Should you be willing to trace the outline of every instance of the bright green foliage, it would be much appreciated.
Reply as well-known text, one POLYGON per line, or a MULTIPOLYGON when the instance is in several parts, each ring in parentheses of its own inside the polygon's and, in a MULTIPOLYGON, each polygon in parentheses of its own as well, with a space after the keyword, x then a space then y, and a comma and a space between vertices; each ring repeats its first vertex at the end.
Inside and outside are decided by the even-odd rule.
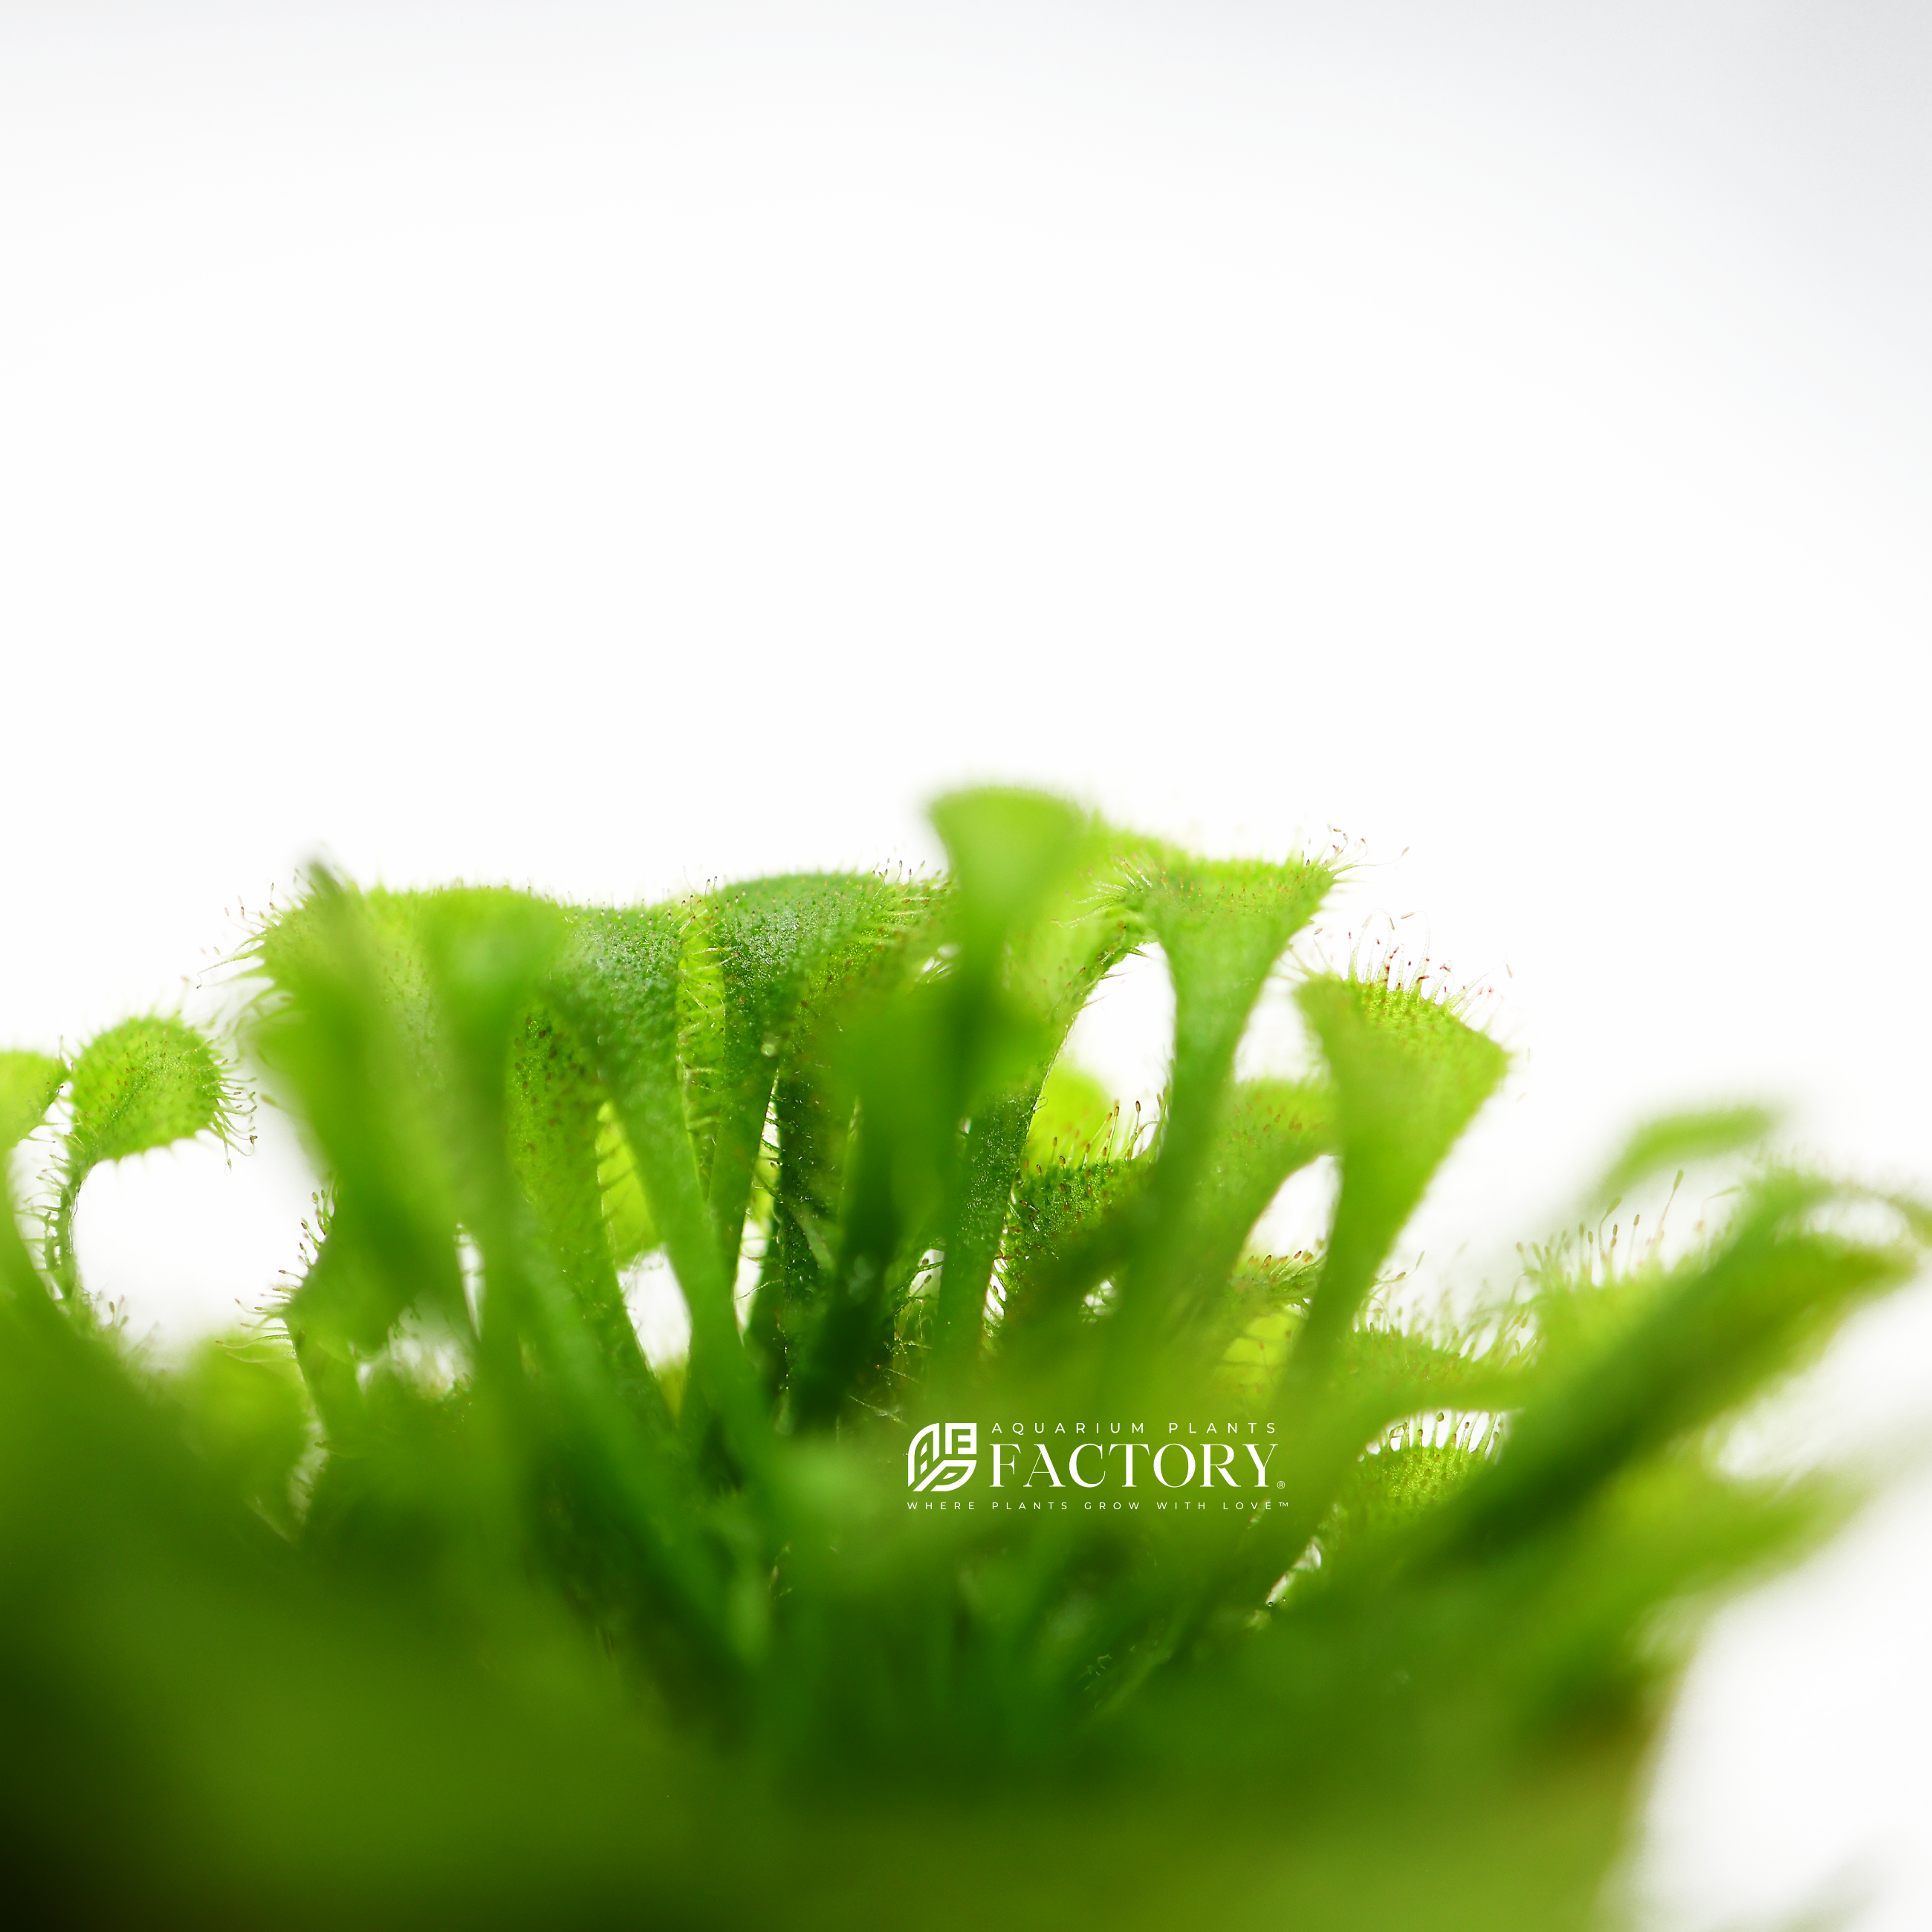
POLYGON ((222 1066, 206 1039, 181 1022, 158 1016, 126 1022, 92 1039, 75 1060, 71 1072, 71 1124, 68 1137, 68 1156, 74 1166, 87 1167, 119 1160, 227 1125, 227 1093, 222 1066))
POLYGON ((1646 1124, 1632 1138, 1600 1186, 1601 1197, 1613 1200, 1627 1188, 1659 1172, 1697 1161, 1719 1159, 1761 1143, 1777 1124, 1769 1108, 1747 1105, 1669 1116, 1646 1124))
POLYGON ((1120 901, 1162 945, 1176 998, 1172 1070, 1154 1171, 1137 1214, 1120 1295, 1122 1330, 1107 1379, 1109 1390, 1123 1397, 1138 1387, 1148 1354, 1177 1298, 1191 1310, 1199 1300, 1182 1286, 1191 1264, 1190 1234, 1200 1206, 1196 1198, 1225 1108, 1236 1050, 1264 986, 1293 937, 1310 919, 1335 880, 1331 869, 1317 862, 1210 862, 1144 843, 1124 866, 1120 901))
MULTIPOLYGON (((226 1140, 234 1130, 234 1098, 227 1070, 203 1035, 177 1018, 151 1015, 122 1022, 90 1040, 64 1072, 68 1082, 69 1124, 59 1148, 56 1193, 46 1224, 45 1259, 49 1276, 63 1296, 80 1305, 83 1299, 73 1242, 74 1220, 82 1186, 96 1168, 211 1132, 226 1140)), ((42 1073, 42 1089, 54 1082, 52 1074, 42 1073)))
POLYGON ((68 1071, 60 1061, 35 1053, 13 1051, 0 1053, 0 1156, 9 1152, 39 1125, 56 1098, 68 1071))
POLYGON ((1119 1121, 1119 1109, 1105 1086, 1097 1078, 1064 1059, 1054 1066, 1042 1086, 1029 1128, 1024 1156, 1035 1165, 1049 1162, 1112 1141, 1119 1121))
MULTIPOLYGON (((1910 1274, 1932 1219, 1766 1163, 1744 1169, 1730 1222, 1688 1255, 1563 1240, 1538 1250, 1516 1298, 1462 1330, 1396 1323, 1378 1282, 1431 1178, 1503 1076, 1505 1056, 1454 1005, 1395 978, 1304 977, 1298 992, 1320 1061, 1307 1078, 1236 1080, 1235 1055, 1260 994, 1335 880, 1324 863, 1208 862, 1118 832, 1050 797, 1000 790, 942 800, 944 882, 839 874, 762 879, 649 908, 575 908, 510 891, 362 892, 328 875, 260 934, 250 1050, 308 1136, 326 1184, 307 1268, 268 1327, 158 1378, 57 1304, 76 1285, 0 1227, 0 1828, 16 1886, 62 1882, 70 1922, 224 1925, 1164 1926, 1582 1928, 1626 1838, 1645 1756, 1696 1604, 1802 1546, 1841 1506, 1822 1486, 1742 1480, 1716 1453, 1726 1420, 1819 1349, 1847 1311, 1910 1274), (1172 1072, 1157 1120, 1139 1125, 1062 1056, 1082 1006, 1130 951, 1158 944, 1177 996, 1172 1072), (1318 1160, 1340 1169, 1332 1225, 1310 1253, 1269 1255, 1254 1230, 1286 1178, 1318 1160), (662 1252, 691 1318, 688 1358, 652 1366, 626 1306, 640 1257, 662 1252), (918 1431, 970 1420, 979 1433, 964 1487, 911 1489, 918 1431), (116 1858, 90 1858, 98 1814, 114 1820, 116 1858)), ((136 1022, 75 1062, 68 1172, 229 1118, 213 1050, 176 1022, 136 1022)), ((1739 1112, 1646 1129, 1618 1173, 1748 1148, 1766 1124, 1739 1112)), ((22 1055, 0 1063, 0 1101, 31 1129, 65 1072, 22 1055)))
POLYGON ((628 1139, 608 1100, 598 1106, 596 1118, 597 1176, 607 1237, 614 1262, 620 1268, 657 1250, 662 1244, 628 1139))
POLYGON ((1183 1225, 1185 1264, 1172 1318, 1184 1330, 1225 1288, 1253 1226, 1290 1175, 1336 1147, 1335 1101, 1324 1083, 1256 1080, 1232 1085, 1225 1091, 1212 1139, 1183 1225))
POLYGON ((310 1409, 291 1353, 262 1341, 244 1346, 212 1340, 198 1347, 175 1384, 190 1444, 228 1486, 284 1533, 293 1534, 298 1528, 292 1484, 296 1470, 311 1446, 310 1409))
POLYGON ((286 1314, 288 1330, 322 1412, 349 1401, 358 1355, 376 1350, 406 1310, 438 1326, 460 1325, 466 1316, 454 1240, 455 1212, 450 1152, 438 1125, 451 1085, 439 1078, 425 960, 410 904, 382 894, 358 898, 327 874, 319 874, 308 900, 262 936, 262 969, 289 996, 262 1018, 257 1048, 267 1065, 299 1093, 303 1119, 328 1179, 330 1203, 323 1244, 286 1314))
POLYGON ((1437 1166, 1503 1076, 1503 1052, 1420 987, 1393 983, 1388 977, 1366 980, 1322 976, 1305 982, 1298 996, 1334 1082, 1336 1132, 1342 1156, 1342 1181, 1322 1280, 1312 1305, 1304 1347, 1314 1357, 1333 1346, 1353 1321, 1391 1244, 1418 1204, 1437 1166))

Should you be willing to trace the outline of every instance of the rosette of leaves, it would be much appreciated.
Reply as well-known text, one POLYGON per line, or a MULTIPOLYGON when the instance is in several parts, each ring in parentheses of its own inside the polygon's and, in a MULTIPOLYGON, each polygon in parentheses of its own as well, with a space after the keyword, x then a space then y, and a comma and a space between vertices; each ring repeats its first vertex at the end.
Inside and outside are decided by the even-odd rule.
MULTIPOLYGON (((510 891, 364 892, 327 874, 260 934, 252 1051, 307 1134, 328 1204, 279 1330, 201 1359, 163 1387, 58 1311, 59 1246, 41 1269, 0 1228, 0 1709, 17 1714, 0 1815, 16 1872, 68 1885, 68 1918, 244 1924, 1017 1924, 1582 1926, 1628 1838, 1646 1754, 1699 1606, 1814 1538, 1845 1506, 1832 1484, 1744 1478, 1720 1454, 1726 1421, 1817 1352, 1850 1310, 1910 1276, 1929 1228, 1922 1208, 1790 1172, 1759 1150, 1768 1121, 1738 1109, 1654 1125, 1631 1144, 1617 1187, 1701 1155, 1738 1166, 1730 1218, 1701 1243, 1618 1260, 1548 1246, 1510 1304, 1466 1328, 1394 1320, 1383 1288, 1390 1257, 1436 1171, 1503 1079, 1508 1059, 1456 1001, 1400 974, 1303 970, 1292 950, 1337 880, 1328 860, 1209 860, 1128 832, 1042 794, 982 790, 939 804, 946 878, 788 874, 644 907, 576 907, 510 891), (1178 1418, 1235 1430, 1264 1474, 1233 1506, 1088 1507, 1050 1432, 1178 1418), (1135 1131, 1064 1055, 1086 1001, 1130 953, 1158 949, 1176 999, 1169 1076, 1157 1117, 1135 1131), (906 1508, 907 1448, 926 1424, 971 1418, 1043 1458, 946 1508, 906 1508), (1292 1077, 1238 1078, 1236 1058, 1265 986, 1287 979, 1307 1025, 1310 1064, 1292 1077), (1322 1160, 1337 1170, 1331 1221, 1311 1252, 1270 1254, 1255 1231, 1286 1178, 1322 1160), (690 1313, 688 1358, 652 1364, 626 1310, 631 1267, 658 1252, 690 1313), (115 1817, 125 1857, 88 1862, 68 1792, 85 1789, 115 1817)), ((73 1172, 191 1118, 75 1065, 73 1172)), ((23 1109, 58 1070, 21 1064, 0 1078, 23 1109)), ((212 1093, 184 1049, 155 1094, 212 1093)))

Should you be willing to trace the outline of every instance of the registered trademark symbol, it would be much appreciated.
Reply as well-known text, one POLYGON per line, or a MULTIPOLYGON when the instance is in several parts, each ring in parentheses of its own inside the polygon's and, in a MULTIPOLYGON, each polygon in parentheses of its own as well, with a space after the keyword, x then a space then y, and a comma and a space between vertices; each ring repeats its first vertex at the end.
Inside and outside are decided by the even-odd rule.
POLYGON ((1278 1490, 1285 1490, 1286 1486, 1284 1480, 1277 1479, 1276 1486, 1278 1490))

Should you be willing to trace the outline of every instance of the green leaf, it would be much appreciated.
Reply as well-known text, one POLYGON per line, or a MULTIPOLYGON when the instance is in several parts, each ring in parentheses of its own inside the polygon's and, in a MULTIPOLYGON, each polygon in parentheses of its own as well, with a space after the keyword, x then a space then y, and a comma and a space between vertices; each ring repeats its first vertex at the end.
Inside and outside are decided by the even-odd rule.
POLYGON ((1318 861, 1208 861, 1148 842, 1126 866, 1120 892, 1121 903, 1142 920, 1162 946, 1176 998, 1172 1063, 1156 1157, 1130 1274, 1123 1289, 1117 1372, 1132 1378, 1136 1364, 1168 1327, 1189 1265, 1186 1249, 1187 1219, 1210 1151, 1238 1048, 1264 983, 1294 936, 1313 915, 1334 882, 1334 870, 1318 861))
POLYGON ((734 1277, 721 1251, 688 1118, 679 1046, 680 964, 688 912, 673 904, 624 910, 590 910, 574 917, 567 948, 550 974, 546 994, 572 1028, 599 1077, 626 1134, 650 1207, 690 1312, 692 1337, 688 1382, 722 1421, 742 1467, 762 1456, 766 1432, 751 1363, 740 1342, 734 1295, 734 1277))
POLYGON ((1674 1113, 1646 1123, 1632 1136, 1597 1188, 1597 1196, 1605 1202, 1621 1197, 1630 1187, 1661 1171, 1748 1151, 1761 1144, 1776 1128, 1779 1118, 1774 1110, 1760 1105, 1746 1104, 1718 1108, 1674 1113))
POLYGON ((16 1217, 8 1172, 10 1151, 45 1118, 68 1075, 61 1062, 31 1052, 14 1051, 0 1054, 0 1290, 14 1294, 36 1294, 40 1286, 16 1217))
POLYGON ((1120 891, 1121 901, 1142 918, 1162 945, 1174 990, 1176 1007, 1170 1100, 1163 1132, 1168 1141, 1184 1142, 1191 1150, 1206 1136, 1239 1044, 1264 984, 1290 941, 1313 916, 1335 881, 1334 868, 1318 861, 1205 860, 1149 843, 1132 861, 1120 891))
POLYGON ((1298 999, 1324 1053, 1335 1093, 1335 1124, 1342 1174, 1323 1275, 1301 1342, 1311 1363, 1347 1329, 1367 1294, 1376 1271, 1444 1156, 1503 1076, 1508 1059, 1502 1048, 1459 1018, 1448 1005, 1416 988, 1374 980, 1322 976, 1304 983, 1298 999))
POLYGON ((1812 1359, 1850 1309, 1912 1278, 1918 1258, 1912 1241, 1883 1245, 1852 1240, 1832 1229, 1824 1210, 1857 1194, 1800 1174, 1774 1172, 1746 1192, 1736 1220, 1712 1253, 1696 1255, 1642 1287, 1628 1319, 1605 1325, 1600 1343, 1563 1350, 1512 1426, 1509 1454, 1472 1498, 1468 1537, 1498 1539, 1523 1534, 1587 1499, 1634 1462, 1740 1406, 1779 1378, 1812 1359))
MULTIPOLYGON (((267 986, 254 1040, 257 1052, 303 1120, 331 1185, 327 1233, 313 1264, 290 1300, 285 1316, 312 1388, 326 1372, 313 1351, 344 1364, 378 1349, 404 1312, 415 1306, 459 1335, 470 1328, 457 1256, 458 1209, 452 1146, 439 1088, 438 1030, 421 928, 423 908, 416 896, 360 892, 320 871, 304 899, 263 930, 254 955, 267 986)), ((355 1381, 333 1375, 332 1384, 353 1402, 355 1381)))
POLYGON ((1063 1060, 1056 1063, 1042 1086, 1028 1130, 1025 1156, 1035 1166, 1066 1157, 1111 1140, 1118 1124, 1119 1108, 1098 1078, 1063 1060))
POLYGON ((184 1412, 189 1442, 213 1470, 279 1528, 292 1531, 296 1521, 290 1484, 297 1466, 311 1446, 311 1421, 297 1366, 284 1346, 280 1354, 259 1342, 214 1339, 198 1347, 169 1390, 184 1412))
POLYGON ((1032 859, 1020 878, 1004 880, 1003 892, 962 880, 960 895, 965 909, 958 993, 963 1028, 976 1042, 962 1084, 970 1120, 950 1190, 935 1337, 941 1358, 952 1370, 969 1365, 977 1351, 988 1286, 1043 1084, 1079 1012, 1102 978, 1144 938, 1144 927, 1112 890, 1121 840, 1111 828, 1069 812, 1061 801, 1024 794, 967 794, 950 802, 956 866, 970 858, 968 879, 989 868, 976 844, 1030 799, 1035 815, 1026 832, 1032 859), (980 951, 973 952, 977 899, 980 951))
POLYGON ((661 1248, 663 1239, 654 1221, 630 1146, 616 1112, 607 1099, 599 1102, 597 1116, 596 1146, 600 1205, 613 1263, 620 1270, 661 1248))
POLYGON ((64 1298, 77 1310, 85 1307, 72 1234, 80 1188, 95 1168, 212 1132, 226 1140, 232 1131, 234 1098, 227 1070, 208 1040, 176 1018, 151 1016, 128 1020, 97 1036, 85 1046, 70 1069, 70 1123, 60 1156, 58 1186, 47 1220, 45 1251, 47 1270, 64 1298))
POLYGON ((946 847, 958 896, 962 954, 992 977, 1010 934, 1026 925, 1055 884, 1077 862, 1090 835, 1090 820, 1077 807, 1051 794, 1019 789, 986 788, 950 794, 934 803, 929 814, 946 847))
POLYGON ((722 1253, 734 1270, 774 1084, 781 1070, 794 1063, 801 1031, 824 1015, 828 1003, 885 955, 900 948, 929 914, 931 890, 872 874, 814 874, 761 878, 723 889, 702 902, 722 1005, 709 1119, 698 1136, 722 1253))
POLYGON ((128 1020, 94 1037, 78 1055, 72 1067, 70 1158, 86 1167, 117 1161, 211 1131, 225 1137, 232 1128, 232 1095, 226 1071, 208 1040, 180 1020, 156 1016, 128 1020))
POLYGON ((67 1068, 59 1061, 32 1052, 11 1051, 0 1053, 0 1156, 16 1145, 41 1123, 67 1076, 67 1068))
POLYGON ((1267 1079, 1236 1083, 1228 1090, 1194 1198, 1190 1204, 1184 1240, 1187 1259, 1172 1318, 1183 1324, 1210 1306, 1226 1284, 1252 1228, 1289 1177, 1336 1146, 1334 1095, 1322 1084, 1267 1079))

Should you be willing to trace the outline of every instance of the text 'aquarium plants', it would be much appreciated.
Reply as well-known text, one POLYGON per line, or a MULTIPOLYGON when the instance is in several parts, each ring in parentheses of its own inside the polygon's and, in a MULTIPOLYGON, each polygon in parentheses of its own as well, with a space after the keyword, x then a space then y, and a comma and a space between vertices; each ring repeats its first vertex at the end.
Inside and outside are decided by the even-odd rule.
POLYGON ((1291 949, 1336 881, 1332 860, 1206 861, 1029 793, 982 790, 940 802, 944 878, 829 873, 762 879, 646 907, 575 907, 510 890, 363 891, 324 872, 254 937, 245 1017, 225 1046, 166 1016, 130 1019, 72 1054, 0 1056, 0 1122, 15 1184, 0 1229, 0 1831, 8 1893, 39 1923, 166 1928, 524 1927, 1566 1928, 1611 1916, 1649 1750, 1702 1609, 1814 1539, 1845 1505, 1826 1482, 1738 1474, 1724 1425, 1916 1265, 1926 1214, 1754 1154, 1768 1124, 1748 1110, 1664 1121, 1638 1137, 1602 1198, 1706 1156, 1739 1163, 1720 1225, 1682 1249, 1559 1240, 1466 1324, 1394 1312, 1384 1270, 1434 1172, 1504 1076, 1506 1054, 1426 978, 1295 967, 1291 949), (248 1085, 294 1114, 322 1177, 298 1281, 259 1324, 164 1370, 130 1347, 76 1258, 75 1205, 98 1166, 233 1124, 248 1085), (1156 1117, 1136 1125, 1061 1055, 1082 1006, 1130 953, 1157 946, 1174 994, 1171 1067, 1156 1117), (1313 1048, 1306 1078, 1238 1078, 1238 1051, 1264 986, 1286 975, 1313 1048), (1338 1177, 1324 1238, 1308 1252, 1265 1252, 1254 1231, 1288 1176, 1324 1160, 1338 1177), (632 1302, 674 1280, 688 1349, 644 1348, 632 1302))

